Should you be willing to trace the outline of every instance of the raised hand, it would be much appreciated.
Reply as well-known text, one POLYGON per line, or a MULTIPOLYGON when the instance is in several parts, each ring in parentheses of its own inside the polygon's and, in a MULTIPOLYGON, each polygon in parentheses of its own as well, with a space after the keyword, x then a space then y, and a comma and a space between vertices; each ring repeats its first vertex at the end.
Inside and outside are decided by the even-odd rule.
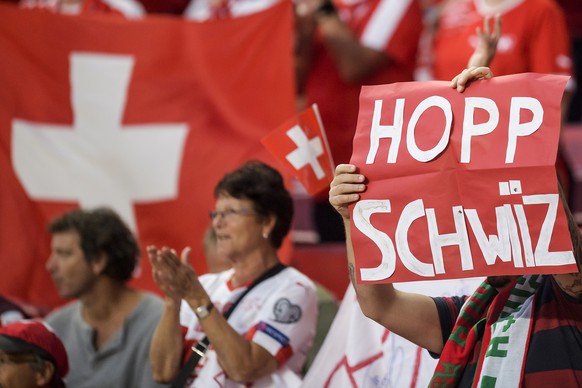
POLYGON ((495 55, 497 47, 501 34, 501 15, 495 15, 493 23, 493 30, 491 30, 491 17, 487 16, 484 20, 483 29, 477 26, 476 33, 479 39, 474 52, 470 58, 467 67, 476 66, 474 67, 489 66, 495 55))
POLYGON ((493 77, 493 73, 491 71, 488 67, 471 67, 464 70, 458 75, 454 77, 450 84, 451 88, 455 89, 462 93, 466 88, 471 81, 478 80, 489 79, 493 77))
POLYGON ((366 188, 365 182, 365 177, 357 172, 356 166, 348 164, 339 164, 335 170, 335 175, 330 185, 329 197, 329 201, 331 204, 345 220, 349 220, 350 216, 349 212, 348 205, 357 201, 360 199, 360 193, 364 192, 366 188))
POLYGON ((180 259, 177 255, 176 251, 165 247, 159 250, 154 246, 149 246, 147 249, 152 268, 152 275, 155 282, 168 297, 175 299, 183 299, 188 296, 195 297, 201 293, 206 294, 199 282, 195 272, 189 263, 190 247, 183 248, 180 259))

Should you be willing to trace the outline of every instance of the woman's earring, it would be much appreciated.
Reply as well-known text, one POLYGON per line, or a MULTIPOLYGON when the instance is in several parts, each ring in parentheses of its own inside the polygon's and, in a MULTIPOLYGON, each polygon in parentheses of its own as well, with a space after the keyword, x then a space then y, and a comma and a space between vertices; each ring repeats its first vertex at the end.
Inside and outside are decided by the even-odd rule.
POLYGON ((269 234, 268 232, 264 232, 263 235, 262 235, 264 239, 268 239, 269 238, 269 234))

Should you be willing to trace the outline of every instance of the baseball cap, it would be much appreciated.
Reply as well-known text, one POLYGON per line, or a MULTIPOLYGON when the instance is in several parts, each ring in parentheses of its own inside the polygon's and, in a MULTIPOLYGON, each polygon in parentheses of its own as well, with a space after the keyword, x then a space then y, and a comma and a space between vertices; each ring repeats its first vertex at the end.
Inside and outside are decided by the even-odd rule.
POLYGON ((66 351, 61 341, 51 329, 47 325, 40 321, 34 320, 23 320, 1 327, 0 328, 0 350, 10 353, 29 352, 33 352, 42 358, 54 364, 57 373, 61 379, 65 377, 68 371, 68 360, 66 351))

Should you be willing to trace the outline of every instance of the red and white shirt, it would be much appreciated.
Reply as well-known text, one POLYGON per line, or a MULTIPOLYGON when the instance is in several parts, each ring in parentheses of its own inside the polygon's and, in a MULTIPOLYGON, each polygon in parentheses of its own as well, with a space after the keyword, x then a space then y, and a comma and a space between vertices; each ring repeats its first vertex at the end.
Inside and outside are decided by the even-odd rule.
MULTIPOLYGON (((294 268, 289 267, 272 277, 265 280, 255 287, 245 296, 232 313, 228 321, 236 332, 265 349, 277 359, 280 366, 275 372, 252 383, 251 387, 288 387, 299 386, 301 381, 300 373, 315 333, 317 314, 317 298, 316 289, 312 281, 294 268)), ((231 279, 234 271, 231 269, 220 273, 200 276, 200 281, 219 312, 223 313, 237 300, 247 287, 232 288, 231 279)), ((250 385, 242 385, 228 379, 218 362, 216 353, 211 346, 196 369, 196 377, 189 387, 244 387, 250 385)), ((206 336, 196 316, 188 304, 183 300, 181 308, 180 321, 185 333, 185 345, 189 348, 206 336)))
POLYGON ((361 83, 346 83, 341 78, 334 61, 321 36, 316 36, 313 49, 313 56, 306 86, 306 95, 308 104, 317 103, 329 142, 334 162, 337 164, 349 162, 352 150, 352 143, 357 121, 360 88, 362 84, 371 85, 397 82, 412 81, 420 32, 422 28, 422 15, 418 1, 408 0, 336 0, 334 3, 342 20, 354 33, 363 46, 386 53, 391 60, 390 64, 377 70, 361 83))
POLYGON ((565 19, 562 11, 553 0, 506 0, 495 6, 488 5, 486 0, 451 0, 441 14, 435 39, 434 54, 434 78, 441 80, 450 80, 464 69, 478 42, 475 28, 483 26, 484 17, 500 14, 502 19, 502 34, 498 44, 496 55, 491 64, 491 69, 496 76, 527 72, 547 73, 567 75, 572 75, 572 65, 569 40, 565 19))

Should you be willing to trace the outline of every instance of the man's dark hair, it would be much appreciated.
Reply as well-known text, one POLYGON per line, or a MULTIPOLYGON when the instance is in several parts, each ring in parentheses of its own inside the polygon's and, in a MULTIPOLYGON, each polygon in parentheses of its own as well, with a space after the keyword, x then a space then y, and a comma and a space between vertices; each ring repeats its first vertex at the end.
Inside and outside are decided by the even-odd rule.
POLYGON ((289 193, 286 189, 281 174, 270 166, 258 161, 249 161, 238 169, 225 175, 215 188, 214 193, 215 197, 225 194, 238 199, 246 199, 252 201, 254 210, 259 216, 266 217, 273 214, 276 218, 276 223, 269 237, 272 244, 275 248, 279 248, 290 229, 293 216, 293 202, 289 193))
POLYGON ((93 210, 78 209, 65 213, 51 222, 48 228, 51 234, 71 231, 75 231, 79 234, 81 247, 88 262, 95 260, 100 254, 105 253, 107 260, 107 264, 103 273, 111 278, 123 281, 129 280, 138 262, 140 251, 136 240, 132 232, 119 216, 109 208, 98 208, 93 210))

